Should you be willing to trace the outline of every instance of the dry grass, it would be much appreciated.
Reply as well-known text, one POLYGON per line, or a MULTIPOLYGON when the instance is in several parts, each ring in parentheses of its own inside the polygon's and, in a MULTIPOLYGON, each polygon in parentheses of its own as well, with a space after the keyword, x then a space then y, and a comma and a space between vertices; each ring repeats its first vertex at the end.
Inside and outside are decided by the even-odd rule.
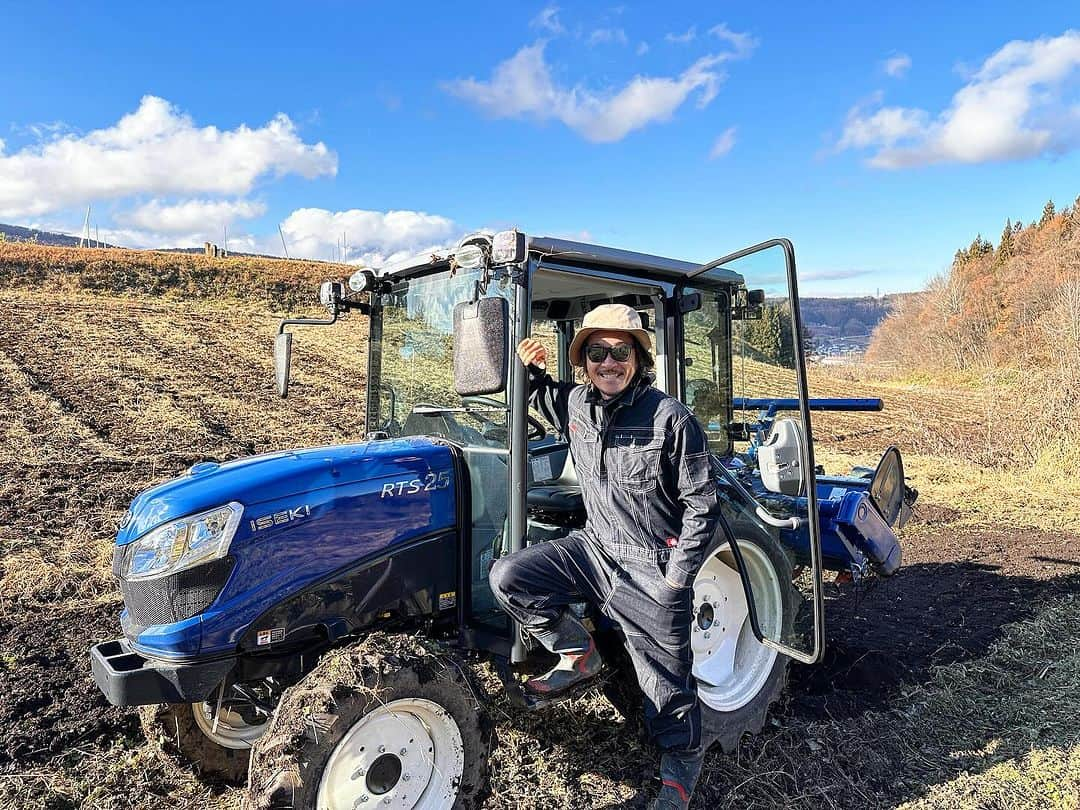
POLYGON ((217 258, 181 253, 119 249, 85 249, 38 245, 24 242, 0 242, 0 287, 18 287, 66 291, 76 298, 85 293, 126 293, 154 297, 165 295, 173 297, 255 301, 274 309, 292 309, 312 305, 319 282, 332 278, 347 278, 356 268, 332 263, 245 257, 217 258))

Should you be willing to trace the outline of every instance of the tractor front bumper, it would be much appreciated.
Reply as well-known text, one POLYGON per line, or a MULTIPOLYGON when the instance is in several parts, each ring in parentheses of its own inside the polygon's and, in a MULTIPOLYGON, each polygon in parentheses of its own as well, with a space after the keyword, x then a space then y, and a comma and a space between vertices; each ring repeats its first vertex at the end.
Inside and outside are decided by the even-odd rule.
POLYGON ((196 663, 175 663, 149 659, 133 649, 125 638, 95 644, 90 650, 91 666, 95 682, 110 703, 116 706, 132 706, 162 703, 189 703, 207 700, 235 664, 235 659, 228 658, 196 663))

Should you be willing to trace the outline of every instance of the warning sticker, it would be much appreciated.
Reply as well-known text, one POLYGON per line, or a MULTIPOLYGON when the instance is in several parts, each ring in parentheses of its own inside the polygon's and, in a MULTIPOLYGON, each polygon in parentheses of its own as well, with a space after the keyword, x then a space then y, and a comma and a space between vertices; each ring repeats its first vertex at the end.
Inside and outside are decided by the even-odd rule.
POLYGON ((530 463, 532 471, 533 480, 539 482, 546 481, 552 478, 552 465, 550 455, 543 455, 541 456, 536 456, 530 459, 530 463))
POLYGON ((270 629, 257 631, 257 646, 265 645, 282 641, 285 635, 285 628, 280 627, 270 629))
POLYGON ((447 592, 439 595, 438 610, 446 610, 456 606, 456 592, 447 592))

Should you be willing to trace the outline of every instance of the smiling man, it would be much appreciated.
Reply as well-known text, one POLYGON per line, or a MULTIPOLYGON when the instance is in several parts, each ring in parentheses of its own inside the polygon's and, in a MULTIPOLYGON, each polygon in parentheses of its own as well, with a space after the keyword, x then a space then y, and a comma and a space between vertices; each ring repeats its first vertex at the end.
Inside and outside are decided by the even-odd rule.
POLYGON ((692 583, 718 519, 718 499, 705 434, 685 405, 653 387, 652 341, 637 312, 622 304, 607 304, 589 311, 568 350, 571 364, 585 369, 585 385, 554 381, 546 371, 547 351, 537 339, 523 339, 516 351, 530 373, 530 402, 568 439, 586 510, 586 526, 553 541, 534 545, 496 561, 489 578, 501 604, 541 645, 560 657, 552 670, 527 682, 525 689, 538 704, 574 695, 601 673, 602 663, 593 638, 567 606, 586 600, 622 628, 644 698, 646 730, 663 753, 660 772, 663 785, 654 808, 686 808, 701 768, 704 751, 690 647, 692 583))

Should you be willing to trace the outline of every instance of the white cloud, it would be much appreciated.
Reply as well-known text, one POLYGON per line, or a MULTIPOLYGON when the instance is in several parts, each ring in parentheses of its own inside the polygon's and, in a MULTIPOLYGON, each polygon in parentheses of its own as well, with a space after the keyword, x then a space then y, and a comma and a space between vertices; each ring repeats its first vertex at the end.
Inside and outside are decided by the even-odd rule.
POLYGON ((716 67, 731 56, 726 54, 704 56, 676 77, 652 77, 636 76, 621 88, 595 92, 581 86, 561 87, 555 83, 544 57, 544 42, 521 48, 513 57, 496 66, 489 82, 472 78, 443 83, 446 91, 475 105, 494 117, 532 117, 539 120, 557 119, 592 142, 612 142, 620 140, 630 132, 655 122, 668 120, 693 92, 699 92, 698 107, 704 107, 712 101, 726 75, 716 67))
POLYGON ((247 194, 261 177, 294 174, 307 178, 337 173, 337 156, 322 143, 306 144, 300 138, 292 121, 282 113, 255 130, 243 124, 232 130, 220 130, 215 126, 197 127, 191 118, 163 99, 145 95, 137 110, 122 117, 115 125, 80 135, 68 132, 10 155, 0 154, 0 218, 35 216, 88 202, 140 194, 247 194))
POLYGON ((730 127, 720 134, 710 150, 709 159, 715 159, 721 157, 729 153, 734 146, 736 141, 736 127, 730 127))
POLYGON ((720 23, 709 29, 708 34, 730 44, 735 51, 734 58, 743 58, 747 56, 758 46, 759 42, 756 38, 749 34, 730 30, 726 24, 720 23))
POLYGON ((843 280, 861 277, 869 274, 872 271, 865 269, 833 269, 831 270, 813 270, 805 272, 799 271, 800 281, 814 281, 843 280))
POLYGON ((587 40, 587 45, 592 46, 599 44, 615 42, 623 45, 627 44, 628 40, 624 30, 620 28, 615 29, 597 29, 591 32, 587 40))
POLYGON ((906 54, 900 53, 887 58, 882 64, 882 68, 887 75, 895 78, 899 78, 903 77, 911 66, 912 62, 910 57, 906 54))
POLYGON ((926 110, 884 106, 871 114, 858 105, 851 110, 837 148, 877 148, 867 163, 878 168, 896 169, 942 163, 975 163, 1016 160, 1069 151, 1080 145, 1080 106, 1074 96, 1080 75, 1080 32, 1070 30, 1058 37, 1010 42, 989 57, 954 96, 950 106, 933 118, 926 110))
MULTIPOLYGON (((879 145, 890 147, 901 140, 919 135, 927 128, 928 115, 922 110, 896 107, 882 108, 871 114, 866 113, 861 105, 856 105, 848 114, 846 124, 838 145, 839 150, 879 145)), ((869 103, 875 105, 880 103, 881 95, 877 93, 869 103)))
MULTIPOLYGON (((636 54, 640 56, 646 54, 649 50, 649 44, 643 41, 638 44, 636 50, 636 54)), ((2 145, 2 141, 0 141, 0 145, 2 145)))
POLYGON ((549 32, 556 35, 564 33, 565 29, 558 17, 559 7, 552 5, 544 8, 530 23, 532 27, 549 32))
POLYGON ((336 212, 315 208, 304 208, 293 211, 281 224, 291 257, 324 259, 333 252, 344 234, 349 248, 349 258, 374 267, 411 256, 439 246, 448 246, 460 230, 452 220, 441 216, 412 211, 391 211, 385 212, 354 209, 336 212))
POLYGON ((687 31, 681 34, 667 33, 664 37, 666 41, 678 44, 684 44, 693 41, 696 37, 696 26, 691 26, 687 31))
POLYGON ((266 210, 266 204, 244 200, 187 200, 174 204, 167 204, 155 199, 129 212, 117 215, 116 219, 120 222, 140 229, 170 234, 201 233, 219 233, 223 224, 227 225, 237 220, 249 219, 261 216, 266 210))

